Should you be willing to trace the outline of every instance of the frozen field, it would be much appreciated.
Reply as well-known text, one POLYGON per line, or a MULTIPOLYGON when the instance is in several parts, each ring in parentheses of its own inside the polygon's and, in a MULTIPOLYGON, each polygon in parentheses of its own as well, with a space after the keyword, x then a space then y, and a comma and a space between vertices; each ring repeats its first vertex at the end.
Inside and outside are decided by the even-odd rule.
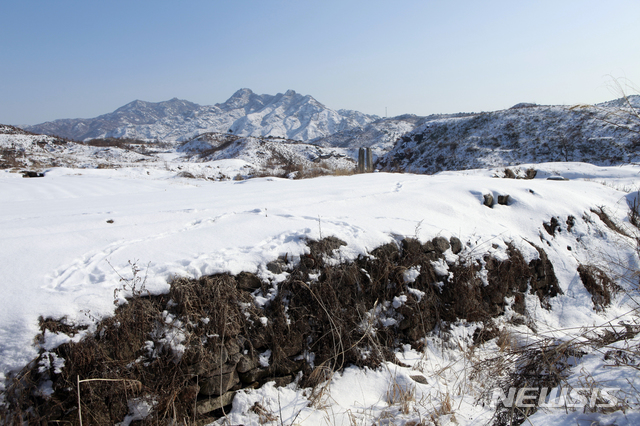
MULTIPOLYGON (((583 326, 636 321, 637 279, 634 288, 622 279, 617 283, 632 293, 620 292, 606 312, 596 312, 576 270, 579 264, 607 265, 617 274, 639 270, 635 242, 610 230, 589 210, 603 207, 611 218, 629 229, 627 204, 635 198, 640 184, 640 166, 598 167, 581 163, 550 163, 534 166, 539 172, 534 180, 496 178, 502 169, 448 172, 430 176, 380 173, 299 180, 272 178, 219 182, 180 178, 166 170, 135 168, 112 170, 54 168, 42 178, 24 179, 17 173, 0 172, 0 266, 3 294, 0 300, 0 378, 26 365, 39 351, 32 341, 38 332, 38 317, 67 317, 73 323, 90 323, 90 318, 110 315, 114 309, 114 289, 119 286, 119 276, 132 273, 128 262, 134 262, 148 274, 147 288, 156 293, 167 291, 172 276, 196 277, 222 272, 254 271, 267 281, 282 279, 265 268, 266 263, 286 254, 294 259, 307 250, 305 241, 333 235, 347 242, 336 257, 347 261, 389 242, 412 236, 424 241, 440 236, 461 238, 465 256, 502 255, 509 241, 529 257, 536 255, 528 241, 543 245, 555 269, 563 294, 551 299, 551 311, 544 310, 533 296, 527 295, 527 315, 535 321, 538 335, 572 339, 583 326), (572 215, 576 220, 573 231, 549 236, 542 224, 557 216, 562 224, 572 215), (482 204, 483 194, 510 195, 509 204, 488 208, 482 204), (552 175, 563 175, 568 181, 546 180, 552 175)), ((416 424, 438 410, 445 395, 451 397, 452 412, 434 415, 441 424, 482 424, 491 420, 491 408, 478 403, 478 384, 461 378, 466 368, 462 350, 467 347, 470 327, 460 324, 454 327, 462 351, 443 349, 430 342, 421 354, 407 347, 397 356, 412 368, 389 365, 378 371, 349 368, 333 377, 323 408, 311 408, 302 389, 265 387, 238 395, 229 419, 231 424, 259 424, 258 416, 248 410, 256 400, 274 410, 284 424, 386 424, 416 424), (415 397, 405 414, 388 397, 390 382, 413 385, 415 397), (427 377, 429 385, 415 383, 408 377, 417 371, 427 377)), ((539 410, 532 419, 532 424, 635 424, 639 422, 637 401, 630 401, 626 411, 607 414, 575 412, 567 415, 563 409, 539 410)), ((630 390, 640 385, 635 368, 604 369, 601 353, 584 357, 569 379, 579 381, 582 367, 607 386, 630 390)), ((517 337, 526 343, 537 336, 520 328, 517 337)), ((488 343, 483 351, 497 351, 496 343, 488 343)))

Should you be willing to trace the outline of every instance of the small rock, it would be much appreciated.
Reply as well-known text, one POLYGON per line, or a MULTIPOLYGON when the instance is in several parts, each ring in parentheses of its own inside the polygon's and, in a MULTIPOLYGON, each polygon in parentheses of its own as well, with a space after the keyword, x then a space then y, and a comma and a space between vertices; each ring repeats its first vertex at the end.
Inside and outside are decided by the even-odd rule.
POLYGON ((32 171, 23 171, 22 174, 24 178, 31 178, 44 177, 44 173, 32 171))
POLYGON ((229 356, 228 352, 226 348, 223 344, 219 343, 214 346, 213 348, 208 351, 212 354, 212 358, 211 362, 215 365, 221 365, 227 363, 229 356))
POLYGON ((412 254, 419 254, 422 248, 420 242, 416 239, 412 238, 402 239, 402 245, 403 251, 406 255, 407 253, 412 254))
POLYGON ((511 197, 507 194, 503 195, 498 195, 498 204, 503 205, 508 205, 508 203, 510 198, 511 197))
POLYGON ((275 383, 276 388, 277 387, 283 387, 287 385, 292 382, 294 377, 292 375, 288 375, 288 376, 281 377, 277 377, 272 379, 275 383))
POLYGON ((227 363, 222 365, 218 364, 199 362, 195 364, 188 367, 188 373, 194 376, 210 376, 214 374, 219 376, 224 374, 228 374, 235 370, 236 365, 232 363, 230 364, 227 363))
POLYGON ((257 358, 254 358, 247 355, 242 355, 238 362, 236 368, 238 372, 242 374, 247 372, 258 367, 259 366, 259 362, 257 358))
POLYGON ((412 375, 409 377, 418 383, 425 384, 425 385, 429 383, 428 382, 426 378, 424 376, 420 375, 412 375))
POLYGON ((451 249, 454 254, 459 254, 462 250, 462 243, 460 239, 454 236, 452 236, 449 241, 451 246, 451 249))
POLYGON ((340 249, 341 245, 342 247, 348 244, 344 241, 334 236, 330 236, 318 241, 309 241, 307 244, 310 250, 311 256, 316 258, 324 255, 331 256, 334 251, 340 249))
MULTIPOLYGON (((184 360, 188 367, 188 373, 194 376, 206 375, 210 373, 211 366, 221 367, 227 364, 229 360, 229 356, 226 348, 222 345, 217 345, 208 351, 208 355, 203 359, 192 359, 190 360, 186 358, 184 360)), ((225 373, 232 371, 228 369, 222 372, 225 373)), ((234 367, 236 365, 232 363, 234 367)))
POLYGON ((240 347, 237 341, 232 339, 226 342, 225 347, 229 355, 229 356, 234 355, 239 353, 241 348, 240 347))
POLYGON ((450 244, 448 240, 444 237, 438 236, 433 239, 432 242, 436 250, 440 252, 441 253, 443 253, 450 248, 450 244))
POLYGON ((236 392, 228 392, 223 395, 217 398, 215 398, 199 401, 196 404, 196 410, 199 415, 202 415, 224 407, 228 405, 232 404, 236 392))
POLYGON ((305 361, 300 360, 298 361, 291 361, 284 363, 275 369, 275 373, 280 376, 291 375, 296 373, 302 369, 305 361))
POLYGON ((370 253, 375 257, 381 259, 386 259, 392 261, 398 260, 400 256, 398 247, 393 243, 388 243, 375 249, 370 253))
POLYGON ((494 202, 494 198, 492 194, 484 194, 483 197, 483 204, 488 207, 492 207, 494 202))
POLYGON ((267 263, 266 267, 268 271, 272 272, 274 274, 281 274, 283 271, 283 266, 281 262, 277 261, 273 261, 268 263, 267 263))
POLYGON ((237 288, 242 290, 253 291, 261 287, 261 282, 259 278, 255 274, 247 272, 242 272, 235 277, 235 279, 237 284, 237 288))
POLYGON ((436 250, 434 245, 432 241, 428 241, 423 244, 422 245, 422 251, 426 253, 433 252, 436 250))
POLYGON ((206 378, 200 378, 199 382, 201 395, 210 396, 218 396, 223 394, 241 381, 235 369, 228 373, 220 375, 216 375, 206 378))
POLYGON ((258 382, 270 375, 270 371, 269 368, 255 368, 251 370, 244 373, 240 374, 240 378, 243 383, 249 383, 258 382))

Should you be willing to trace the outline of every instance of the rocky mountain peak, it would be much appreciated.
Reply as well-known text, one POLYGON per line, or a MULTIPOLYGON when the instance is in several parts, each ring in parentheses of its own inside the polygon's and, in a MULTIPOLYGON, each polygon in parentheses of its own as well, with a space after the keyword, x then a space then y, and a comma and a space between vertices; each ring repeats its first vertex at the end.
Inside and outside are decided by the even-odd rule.
POLYGON ((203 106, 176 98, 161 102, 132 101, 110 113, 91 119, 63 119, 28 127, 28 130, 39 133, 60 135, 76 140, 85 140, 95 138, 123 137, 151 141, 159 140, 168 141, 186 141, 206 132, 218 132, 225 133, 230 130, 241 136, 273 136, 306 141, 365 124, 374 121, 377 117, 360 113, 350 112, 346 114, 329 109, 309 95, 302 95, 292 90, 274 95, 259 95, 247 88, 241 88, 223 103, 212 106, 203 106))

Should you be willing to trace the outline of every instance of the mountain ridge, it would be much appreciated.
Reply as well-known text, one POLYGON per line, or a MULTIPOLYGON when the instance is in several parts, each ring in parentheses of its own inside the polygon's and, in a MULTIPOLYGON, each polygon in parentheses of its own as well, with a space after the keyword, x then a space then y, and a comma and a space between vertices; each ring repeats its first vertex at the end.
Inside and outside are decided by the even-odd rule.
POLYGON ((60 136, 81 141, 98 138, 128 138, 149 141, 160 141, 183 142, 208 132, 230 132, 240 136, 264 137, 268 136, 307 141, 340 131, 365 125, 380 117, 349 110, 336 111, 328 108, 310 95, 302 95, 292 90, 274 95, 259 95, 247 88, 238 89, 226 102, 210 105, 202 105, 176 98, 159 102, 135 100, 109 113, 87 119, 61 119, 29 126, 24 129, 37 133, 60 136))
POLYGON ((510 166, 526 163, 559 162, 586 162, 598 165, 617 165, 640 161, 640 112, 635 105, 640 106, 640 96, 635 95, 627 97, 634 109, 622 107, 628 105, 623 98, 592 106, 584 105, 574 107, 525 104, 519 104, 504 110, 445 117, 430 116, 412 130, 401 136, 390 150, 381 157, 378 166, 384 170, 400 170, 430 174, 448 170, 458 170, 510 166))
MULTIPOLYGON (((246 88, 237 90, 226 102, 204 106, 176 98, 156 103, 135 100, 110 113, 88 120, 58 120, 44 125, 65 125, 45 132, 34 126, 26 127, 30 132, 64 136, 73 139, 80 139, 59 130, 66 125, 70 133, 76 132, 98 138, 142 139, 148 142, 170 142, 166 146, 192 141, 194 149, 199 146, 210 149, 196 139, 207 134, 231 135, 244 138, 278 138, 284 144, 303 142, 329 149, 341 149, 353 159, 358 158, 358 148, 371 147, 378 169, 390 171, 399 170, 423 173, 491 167, 504 167, 527 163, 558 161, 579 161, 602 165, 621 164, 640 161, 640 96, 633 95, 589 106, 540 105, 522 102, 504 110, 475 113, 433 114, 425 117, 409 114, 387 118, 382 118, 348 110, 330 110, 309 95, 303 95, 291 90, 275 95, 259 95, 246 88)), ((225 159, 246 149, 256 150, 254 143, 238 145, 235 151, 224 150, 225 159)), ((255 158, 253 154, 245 153, 248 158, 255 158)))

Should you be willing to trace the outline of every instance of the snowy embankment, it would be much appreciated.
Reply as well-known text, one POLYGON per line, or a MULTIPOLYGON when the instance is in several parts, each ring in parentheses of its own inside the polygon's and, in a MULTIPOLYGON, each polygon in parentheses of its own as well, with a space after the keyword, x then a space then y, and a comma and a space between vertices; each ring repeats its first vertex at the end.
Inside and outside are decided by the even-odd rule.
MULTIPOLYGON (((85 323, 114 312, 114 290, 120 286, 120 276, 131 276, 130 260, 148 274, 146 288, 155 293, 168 291, 167 280, 176 275, 194 277, 216 273, 250 271, 269 281, 281 278, 268 271, 265 264, 285 254, 294 259, 307 250, 305 240, 335 236, 348 243, 337 252, 342 261, 356 258, 383 244, 411 236, 426 242, 436 236, 459 237, 465 247, 462 255, 481 258, 487 253, 499 258, 511 242, 528 260, 536 255, 529 241, 543 247, 554 267, 563 294, 550 300, 551 310, 543 309, 535 296, 527 294, 526 310, 539 335, 571 335, 553 330, 602 324, 626 314, 632 305, 624 294, 619 295, 605 312, 596 312, 577 271, 578 264, 606 264, 616 272, 613 260, 622 260, 623 266, 637 271, 638 261, 631 241, 610 230, 591 210, 602 207, 615 222, 627 222, 628 202, 637 188, 640 166, 600 167, 578 163, 552 163, 533 166, 539 171, 535 180, 495 179, 496 171, 488 170, 443 173, 432 176, 384 173, 299 180, 264 178, 235 182, 213 182, 179 178, 167 171, 139 169, 103 170, 52 169, 41 179, 24 179, 18 174, 0 172, 0 255, 3 295, 0 301, 0 378, 23 366, 38 353, 32 339, 39 333, 38 317, 67 317, 70 322, 85 323), (482 204, 484 194, 510 195, 508 204, 487 207, 482 204), (544 227, 555 216, 562 229, 553 236, 544 227), (559 173, 570 181, 552 181, 545 178, 559 173), (574 217, 571 233, 565 223, 574 217)), ((324 409, 311 409, 301 390, 265 388, 236 396, 231 423, 257 424, 260 416, 247 410, 260 400, 287 424, 294 420, 302 424, 343 424, 383 418, 395 401, 388 392, 394 380, 406 388, 411 369, 390 365, 383 371, 348 369, 334 377, 324 409)), ((490 408, 473 404, 478 397, 453 389, 465 368, 455 350, 436 348, 427 341, 423 354, 407 348, 398 358, 428 378, 429 385, 410 382, 416 389, 409 413, 394 413, 410 421, 421 405, 463 425, 491 419, 490 408), (446 394, 453 409, 445 410, 441 398, 446 394)), ((461 349, 473 329, 459 328, 461 349)), ((528 339, 526 330, 520 330, 519 339, 528 339)), ((602 380, 617 379, 614 372, 602 380)))

